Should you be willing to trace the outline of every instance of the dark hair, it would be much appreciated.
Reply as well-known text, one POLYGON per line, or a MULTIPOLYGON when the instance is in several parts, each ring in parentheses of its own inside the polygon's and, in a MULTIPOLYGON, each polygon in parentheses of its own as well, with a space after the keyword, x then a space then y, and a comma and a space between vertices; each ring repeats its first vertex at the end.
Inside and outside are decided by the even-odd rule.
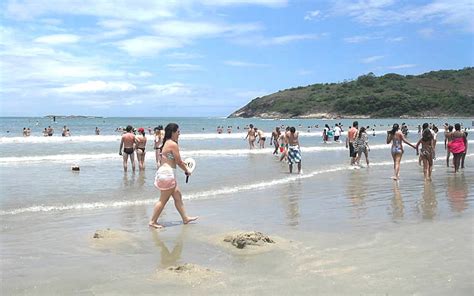
POLYGON ((354 121, 353 123, 353 127, 358 127, 358 121, 354 121))
POLYGON ((291 127, 290 130, 291 133, 295 133, 296 132, 296 128, 295 127, 291 127))
POLYGON ((131 132, 133 128, 131 125, 129 125, 126 127, 126 131, 128 132, 131 132))
POLYGON ((396 122, 395 124, 393 124, 392 130, 389 132, 393 135, 399 130, 399 126, 396 122))
POLYGON ((179 128, 179 126, 175 123, 169 123, 165 128, 165 135, 164 137, 162 147, 161 145, 160 150, 162 150, 167 140, 171 139, 172 133, 177 131, 179 128))
POLYGON ((452 125, 449 125, 448 130, 450 132, 452 132, 454 128, 452 125))
POLYGON ((362 132, 363 134, 366 130, 366 128, 365 127, 361 127, 359 131, 358 138, 361 138, 362 132))
POLYGON ((329 125, 327 124, 325 124, 325 127, 329 129, 329 125))
POLYGON ((455 126, 454 125, 456 131, 460 131, 461 127, 462 126, 458 123, 456 123, 455 126))
POLYGON ((249 127, 252 128, 254 127, 253 124, 250 124, 249 127))
POLYGON ((430 130, 428 129, 424 129, 423 133, 422 134, 422 141, 427 142, 432 140, 433 138, 433 136, 430 130))
POLYGON ((422 126, 422 128, 423 130, 429 127, 429 124, 428 123, 424 123, 422 126))

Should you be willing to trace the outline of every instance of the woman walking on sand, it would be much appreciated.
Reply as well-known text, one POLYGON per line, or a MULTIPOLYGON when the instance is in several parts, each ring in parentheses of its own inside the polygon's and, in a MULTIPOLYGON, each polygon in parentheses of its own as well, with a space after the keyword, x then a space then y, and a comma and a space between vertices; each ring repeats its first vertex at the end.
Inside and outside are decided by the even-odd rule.
POLYGON ((433 161, 435 141, 433 135, 429 129, 425 129, 422 134, 422 138, 418 141, 416 145, 417 155, 419 155, 423 162, 423 166, 424 178, 425 181, 431 181, 431 177, 433 165, 433 161), (418 150, 420 143, 422 145, 420 153, 418 150))
POLYGON ((391 131, 387 131, 387 138, 386 143, 388 144, 392 143, 391 152, 392 157, 394 162, 394 176, 392 176, 392 179, 397 181, 400 177, 400 164, 402 156, 404 152, 403 146, 403 142, 416 150, 415 146, 408 142, 403 134, 399 129, 399 126, 396 122, 393 126, 391 131))
POLYGON ((174 200, 175 206, 181 216, 183 223, 186 224, 197 219, 199 217, 191 217, 186 215, 182 199, 182 195, 177 185, 176 176, 176 166, 178 166, 184 171, 187 176, 191 175, 181 157, 179 151, 178 140, 180 132, 178 124, 170 123, 165 128, 165 134, 161 148, 162 154, 161 165, 156 174, 155 179, 155 185, 160 191, 160 200, 155 204, 153 214, 149 222, 149 226, 155 228, 161 228, 164 226, 157 223, 159 217, 170 197, 172 196, 174 200))

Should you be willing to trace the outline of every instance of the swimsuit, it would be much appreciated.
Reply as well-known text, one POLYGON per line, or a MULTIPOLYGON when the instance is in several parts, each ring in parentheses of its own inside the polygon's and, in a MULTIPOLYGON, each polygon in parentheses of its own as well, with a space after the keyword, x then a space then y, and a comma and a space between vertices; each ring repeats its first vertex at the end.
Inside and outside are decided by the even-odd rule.
POLYGON ((142 150, 143 154, 145 151, 145 147, 138 147, 136 148, 142 150))
POLYGON ((399 154, 403 153, 402 147, 401 145, 401 141, 397 139, 394 139, 393 141, 393 145, 391 149, 392 154, 399 154))
POLYGON ((301 154, 300 150, 298 146, 289 146, 288 149, 288 158, 289 164, 300 163, 301 161, 301 154))
POLYGON ((125 148, 124 147, 123 152, 130 155, 131 154, 133 154, 134 150, 133 148, 125 148))
POLYGON ((172 189, 176 187, 176 169, 173 168, 167 164, 164 164, 158 169, 155 176, 155 180, 154 185, 160 190, 168 190, 172 189))

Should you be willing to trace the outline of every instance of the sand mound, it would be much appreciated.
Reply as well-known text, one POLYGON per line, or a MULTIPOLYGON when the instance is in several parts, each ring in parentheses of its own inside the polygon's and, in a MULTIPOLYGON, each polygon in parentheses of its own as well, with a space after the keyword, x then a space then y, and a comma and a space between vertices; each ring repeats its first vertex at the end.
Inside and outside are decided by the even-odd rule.
POLYGON ((269 243, 276 243, 271 238, 265 235, 260 232, 253 231, 251 232, 238 233, 233 235, 229 235, 224 238, 224 242, 229 242, 234 246, 239 249, 244 249, 247 245, 262 246, 269 243))
POLYGON ((216 281, 220 273, 204 267, 194 264, 187 263, 183 264, 169 267, 164 270, 161 269, 157 271, 158 278, 162 281, 174 283, 180 283, 193 286, 205 284, 210 285, 214 285, 220 281, 216 281))
POLYGON ((110 251, 114 250, 117 251, 126 250, 130 248, 137 248, 137 242, 135 238, 128 232, 120 230, 115 230, 108 228, 103 230, 96 230, 91 239, 91 243, 94 248, 102 250, 106 250, 110 251))

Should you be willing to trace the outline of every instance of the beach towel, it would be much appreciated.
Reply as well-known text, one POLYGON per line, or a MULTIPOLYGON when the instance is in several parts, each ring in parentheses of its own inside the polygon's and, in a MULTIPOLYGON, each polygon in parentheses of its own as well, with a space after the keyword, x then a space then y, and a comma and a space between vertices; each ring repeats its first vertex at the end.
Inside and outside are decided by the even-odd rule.
POLYGON ((288 158, 289 164, 300 163, 301 161, 301 154, 300 150, 298 146, 289 146, 288 154, 288 158))
POLYGON ((463 153, 465 150, 464 138, 457 138, 453 140, 448 144, 448 145, 450 152, 452 152, 454 154, 463 153))

